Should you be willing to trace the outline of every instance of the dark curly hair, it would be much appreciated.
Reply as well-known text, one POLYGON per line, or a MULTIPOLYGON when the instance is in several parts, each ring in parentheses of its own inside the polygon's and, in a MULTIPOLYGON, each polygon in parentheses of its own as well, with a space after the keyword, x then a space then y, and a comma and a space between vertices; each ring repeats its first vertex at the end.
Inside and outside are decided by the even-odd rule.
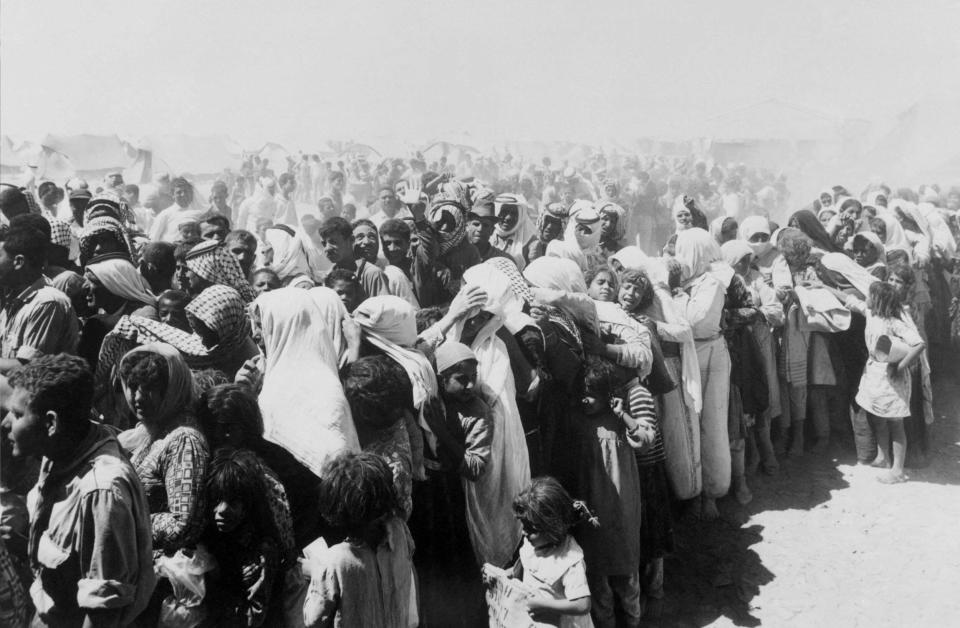
POLYGON ((85 359, 65 353, 53 355, 43 355, 32 360, 27 364, 12 371, 7 379, 11 388, 20 388, 32 395, 28 406, 33 413, 40 415, 53 410, 71 433, 81 433, 89 421, 94 389, 93 375, 85 359))
POLYGON ((433 324, 440 321, 443 317, 444 313, 442 309, 434 306, 419 309, 416 313, 416 322, 418 334, 422 333, 433 324))
POLYGON ((354 420, 377 428, 388 427, 400 419, 400 410, 413 408, 412 386, 406 373, 396 362, 385 356, 374 356, 362 358, 346 366, 342 374, 344 392, 350 407, 354 420))
POLYGON ((235 449, 228 447, 221 447, 214 452, 206 482, 206 492, 208 517, 212 523, 214 511, 221 501, 235 501, 242 504, 246 520, 252 524, 256 533, 262 536, 269 536, 275 539, 279 537, 274 519, 266 498, 268 491, 265 468, 254 453, 245 449, 235 449))
POLYGON ((620 286, 628 284, 638 286, 641 296, 635 310, 644 310, 652 304, 654 299, 654 293, 652 284, 648 276, 645 271, 634 269, 627 269, 620 275, 620 286))
POLYGON ((230 383, 225 383, 212 387, 201 394, 197 403, 196 415, 202 430, 210 442, 215 433, 217 424, 230 424, 240 426, 246 438, 243 446, 256 450, 264 432, 264 425, 261 411, 255 396, 246 386, 230 383))
POLYGON ((871 314, 879 318, 890 319, 899 319, 902 313, 902 301, 896 289, 891 284, 880 281, 870 284, 867 306, 871 314))
POLYGON ((583 392, 605 399, 611 396, 618 382, 617 372, 614 363, 598 356, 588 355, 586 361, 583 380, 583 392))
POLYGON ((392 473, 385 459, 377 454, 371 452, 343 453, 328 462, 321 473, 322 480, 319 489, 319 504, 321 514, 330 525, 343 531, 350 536, 367 536, 382 522, 398 510, 398 501, 394 486, 392 473))
POLYGON ((162 391, 166 388, 169 378, 166 360, 160 355, 149 351, 139 351, 128 356, 121 361, 119 371, 120 379, 129 386, 146 387, 162 391))
POLYGON ((551 544, 561 543, 572 528, 585 519, 594 521, 583 502, 575 502, 558 480, 548 476, 533 478, 530 485, 515 498, 512 505, 514 515, 520 522, 523 528, 538 532, 548 538, 551 544))

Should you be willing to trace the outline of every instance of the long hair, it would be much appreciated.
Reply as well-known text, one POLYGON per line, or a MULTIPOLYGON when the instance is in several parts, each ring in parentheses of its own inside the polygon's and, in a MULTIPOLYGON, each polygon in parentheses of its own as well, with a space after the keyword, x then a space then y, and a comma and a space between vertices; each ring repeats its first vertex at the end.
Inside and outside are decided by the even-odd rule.
POLYGON ((635 269, 627 269, 620 275, 620 287, 628 284, 636 286, 639 290, 641 296, 635 310, 641 311, 644 310, 652 304, 654 299, 654 293, 652 284, 646 272, 635 269))
POLYGON ((206 493, 209 517, 212 521, 215 506, 222 501, 234 501, 241 502, 246 519, 258 535, 278 539, 279 534, 266 497, 268 490, 265 478, 266 471, 254 453, 248 450, 223 447, 215 450, 206 484, 206 493))
POLYGON ((563 541, 573 527, 584 520, 590 521, 593 525, 597 525, 596 518, 592 516, 584 503, 575 501, 558 481, 551 476, 535 477, 529 486, 522 491, 514 500, 512 506, 514 514, 524 528, 531 528, 547 537, 552 545, 563 541))
POLYGON ((398 511, 398 502, 390 468, 384 458, 372 452, 347 452, 329 461, 324 468, 319 489, 319 506, 321 514, 330 525, 343 531, 349 536, 368 538, 384 521, 398 511))
POLYGON ((889 319, 899 319, 902 314, 902 302, 897 290, 891 284, 879 281, 870 284, 867 306, 872 315, 880 318, 889 319))

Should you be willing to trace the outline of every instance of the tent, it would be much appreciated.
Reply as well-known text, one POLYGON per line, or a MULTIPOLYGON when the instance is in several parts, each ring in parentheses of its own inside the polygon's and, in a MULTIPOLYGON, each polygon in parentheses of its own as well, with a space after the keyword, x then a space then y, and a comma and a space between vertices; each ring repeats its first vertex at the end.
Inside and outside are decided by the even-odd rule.
POLYGON ((18 142, 7 136, 3 136, 0 142, 0 171, 5 177, 14 178, 18 176, 29 178, 57 180, 64 180, 74 175, 75 171, 70 159, 65 155, 38 142, 30 141, 18 142))
POLYGON ((239 170, 243 154, 241 146, 229 137, 223 135, 205 136, 171 135, 155 135, 142 138, 138 143, 139 149, 150 153, 150 168, 152 172, 148 175, 151 179, 156 173, 165 172, 175 175, 186 174, 196 179, 211 179, 217 177, 226 169, 239 170))

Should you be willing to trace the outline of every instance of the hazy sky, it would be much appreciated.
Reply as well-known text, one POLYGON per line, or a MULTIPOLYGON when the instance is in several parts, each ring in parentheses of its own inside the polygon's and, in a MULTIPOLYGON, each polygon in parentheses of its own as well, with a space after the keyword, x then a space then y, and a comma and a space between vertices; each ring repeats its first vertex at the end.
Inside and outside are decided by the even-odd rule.
POLYGON ((833 0, 740 0, 684 2, 680 0, 420 0, 416 1, 238 0, 0 0, 0 132, 26 140, 46 133, 226 133, 249 145, 273 138, 292 148, 308 148, 327 138, 360 139, 387 136, 414 141, 466 132, 480 138, 588 140, 673 132, 706 117, 771 97, 843 116, 875 119, 892 113, 927 93, 960 93, 960 0, 889 1, 833 0))

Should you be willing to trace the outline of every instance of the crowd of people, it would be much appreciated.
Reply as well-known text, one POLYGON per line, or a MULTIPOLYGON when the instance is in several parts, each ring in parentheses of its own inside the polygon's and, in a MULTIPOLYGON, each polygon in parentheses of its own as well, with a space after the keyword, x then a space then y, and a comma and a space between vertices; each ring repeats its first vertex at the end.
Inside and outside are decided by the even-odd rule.
POLYGON ((564 626, 640 626, 647 600, 664 596, 664 557, 673 550, 676 517, 715 520, 720 498, 751 502, 750 476, 777 473, 780 461, 850 438, 860 463, 874 466, 884 484, 907 481, 906 469, 927 464, 932 407, 929 353, 947 347, 960 333, 956 267, 960 189, 893 189, 879 182, 858 194, 834 185, 794 213, 785 177, 764 170, 685 159, 593 156, 578 167, 465 155, 455 163, 421 158, 329 163, 312 154, 289 160, 278 173, 259 158, 213 182, 206 202, 189 178, 162 175, 143 189, 113 172, 93 186, 85 180, 0 185, 0 403, 3 414, 0 541, 0 624, 7 626, 476 626, 488 621, 484 592, 501 568, 527 595, 522 602, 532 621, 564 626))

